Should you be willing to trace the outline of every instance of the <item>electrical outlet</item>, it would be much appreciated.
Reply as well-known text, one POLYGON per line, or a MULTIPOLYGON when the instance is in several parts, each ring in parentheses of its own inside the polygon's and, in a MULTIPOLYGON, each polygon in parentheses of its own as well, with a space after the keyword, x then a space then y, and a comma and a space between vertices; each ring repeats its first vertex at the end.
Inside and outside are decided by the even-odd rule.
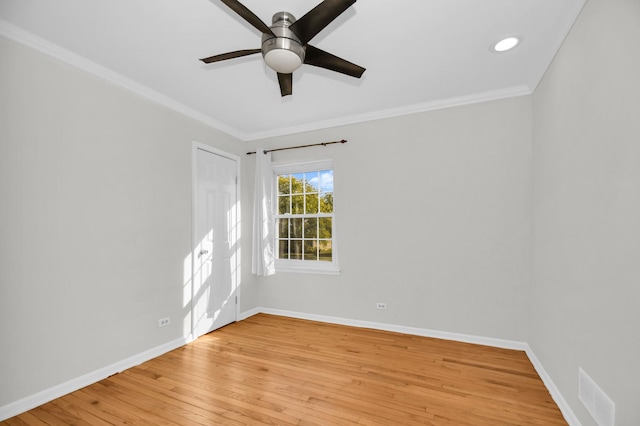
POLYGON ((388 304, 379 302, 376 304, 376 308, 380 310, 385 310, 387 309, 387 305, 388 304))
POLYGON ((158 327, 163 327, 169 325, 171 321, 169 316, 165 318, 161 319, 158 322, 158 327))

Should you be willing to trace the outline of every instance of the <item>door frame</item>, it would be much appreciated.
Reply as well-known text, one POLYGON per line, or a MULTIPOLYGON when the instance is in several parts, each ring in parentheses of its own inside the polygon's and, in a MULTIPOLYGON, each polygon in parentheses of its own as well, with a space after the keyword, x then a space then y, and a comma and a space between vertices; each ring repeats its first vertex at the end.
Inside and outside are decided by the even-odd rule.
POLYGON ((241 262, 240 238, 242 234, 241 229, 242 216, 241 211, 241 200, 240 185, 241 181, 240 166, 240 157, 238 156, 197 141, 192 141, 192 186, 191 190, 192 194, 191 207, 191 245, 189 259, 190 257, 190 273, 188 277, 190 285, 190 302, 189 300, 191 323, 191 338, 188 340, 194 340, 198 338, 196 334, 194 298, 195 262, 196 255, 195 251, 197 246, 196 237, 196 213, 197 191, 197 158, 198 150, 200 150, 235 161, 236 165, 236 184, 237 228, 236 233, 237 237, 235 255, 236 292, 237 302, 235 306, 236 314, 236 322, 240 316, 241 292, 241 272, 240 268, 241 262))

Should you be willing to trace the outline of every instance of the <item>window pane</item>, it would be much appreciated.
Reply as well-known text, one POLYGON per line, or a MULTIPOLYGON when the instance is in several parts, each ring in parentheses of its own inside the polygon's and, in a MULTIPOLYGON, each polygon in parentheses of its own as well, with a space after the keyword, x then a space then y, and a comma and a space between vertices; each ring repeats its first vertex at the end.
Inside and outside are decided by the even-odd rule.
POLYGON ((278 237, 281 238, 289 238, 289 219, 278 219, 278 237))
POLYGON ((308 171, 303 169, 298 173, 287 173, 277 175, 277 215, 276 219, 277 233, 277 257, 285 263, 289 260, 296 262, 305 261, 312 262, 333 262, 333 229, 334 199, 333 170, 314 170, 308 171))
POLYGON ((292 218, 291 221, 290 234, 290 238, 300 238, 300 240, 303 236, 302 225, 303 219, 301 218, 292 218))
POLYGON ((291 240, 290 243, 290 259, 296 259, 301 260, 302 258, 302 240, 291 240))
POLYGON ((301 194, 304 192, 303 179, 304 175, 303 173, 299 173, 297 174, 293 174, 291 177, 291 193, 294 194, 301 194))
POLYGON ((278 240, 278 258, 281 259, 288 259, 289 249, 289 241, 287 240, 278 240))
POLYGON ((332 238, 332 218, 320 218, 319 221, 319 238, 332 238))
POLYGON ((332 244, 331 240, 320 240, 319 243, 319 259, 317 260, 324 261, 332 261, 332 244))
POLYGON ((279 196, 278 199, 278 214, 286 214, 290 213, 290 207, 291 197, 286 195, 284 196, 279 196))
POLYGON ((278 176, 278 194, 290 194, 290 176, 288 175, 282 175, 278 176))
POLYGON ((316 171, 312 172, 308 172, 304 173, 305 191, 307 193, 315 193, 319 192, 318 187, 319 189, 319 173, 316 171))
POLYGON ((292 198, 292 202, 291 213, 294 214, 304 214, 304 196, 302 195, 294 195, 290 198, 292 198))
POLYGON ((316 240, 313 240, 309 241, 304 241, 304 260, 317 260, 318 256, 317 251, 318 245, 316 240))
POLYGON ((322 193, 320 199, 320 212, 323 213, 333 213, 333 193, 322 193))
POLYGON ((318 219, 314 218, 306 218, 308 219, 304 219, 304 238, 317 238, 317 227, 318 219))
POLYGON ((318 212, 318 194, 312 194, 310 195, 306 195, 305 197, 306 201, 305 208, 306 209, 305 213, 308 214, 317 214, 318 212))
POLYGON ((333 192, 333 170, 324 170, 320 172, 320 177, 319 192, 333 192))

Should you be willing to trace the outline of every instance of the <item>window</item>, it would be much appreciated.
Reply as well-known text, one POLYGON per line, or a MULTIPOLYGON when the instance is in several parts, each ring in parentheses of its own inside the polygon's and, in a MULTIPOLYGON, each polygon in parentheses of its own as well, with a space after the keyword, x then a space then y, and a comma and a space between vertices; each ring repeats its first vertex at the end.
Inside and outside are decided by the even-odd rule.
POLYGON ((335 231, 334 188, 333 179, 333 166, 331 161, 324 161, 303 164, 274 166, 274 172, 276 176, 277 198, 275 217, 277 234, 277 254, 276 269, 281 272, 338 273, 335 231))

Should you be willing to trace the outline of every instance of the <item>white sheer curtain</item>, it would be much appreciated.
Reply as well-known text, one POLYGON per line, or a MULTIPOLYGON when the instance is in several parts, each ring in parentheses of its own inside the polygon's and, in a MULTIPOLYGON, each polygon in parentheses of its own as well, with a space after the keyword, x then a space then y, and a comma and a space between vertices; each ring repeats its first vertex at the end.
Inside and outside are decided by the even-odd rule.
POLYGON ((274 177, 271 162, 271 153, 264 153, 263 148, 257 148, 256 153, 255 188, 253 216, 252 272, 252 273, 261 276, 267 276, 275 274, 275 225, 273 217, 273 211, 275 194, 274 185, 274 177))

